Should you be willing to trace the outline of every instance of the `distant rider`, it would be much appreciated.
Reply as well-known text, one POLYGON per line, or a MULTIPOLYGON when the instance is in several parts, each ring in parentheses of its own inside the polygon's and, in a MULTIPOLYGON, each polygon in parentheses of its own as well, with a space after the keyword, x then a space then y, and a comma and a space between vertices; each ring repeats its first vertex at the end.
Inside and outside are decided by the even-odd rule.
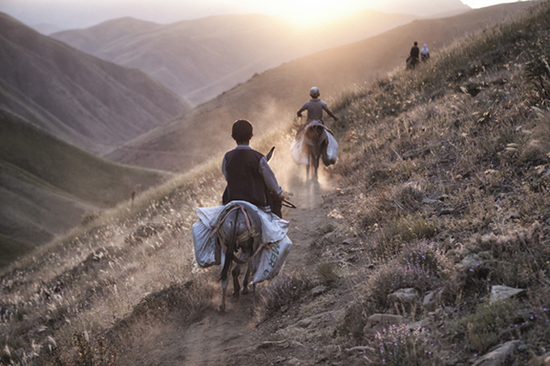
POLYGON ((310 90, 310 95, 312 99, 305 103, 297 112, 297 117, 302 117, 302 112, 307 110, 307 118, 306 123, 300 126, 298 132, 300 132, 308 124, 313 121, 318 121, 324 125, 323 114, 323 110, 336 121, 338 121, 338 119, 329 109, 326 103, 325 103, 319 99, 320 93, 319 89, 316 87, 312 87, 310 90))
POLYGON ((419 60, 420 50, 418 46, 418 42, 415 41, 413 47, 411 48, 409 57, 408 61, 411 68, 414 69, 417 63, 419 63, 419 60))
POLYGON ((225 154, 222 165, 222 171, 227 182, 227 185, 222 198, 224 205, 234 200, 241 200, 249 202, 261 208, 269 208, 277 216, 282 217, 282 201, 284 200, 283 191, 276 179, 263 154, 252 149, 249 145, 250 140, 253 135, 253 128, 250 122, 246 120, 238 120, 233 124, 232 131, 232 138, 237 142, 237 147, 225 154))
POLYGON ((421 61, 424 62, 428 61, 428 60, 430 56, 429 51, 426 44, 424 44, 422 50, 420 52, 421 57, 421 61))

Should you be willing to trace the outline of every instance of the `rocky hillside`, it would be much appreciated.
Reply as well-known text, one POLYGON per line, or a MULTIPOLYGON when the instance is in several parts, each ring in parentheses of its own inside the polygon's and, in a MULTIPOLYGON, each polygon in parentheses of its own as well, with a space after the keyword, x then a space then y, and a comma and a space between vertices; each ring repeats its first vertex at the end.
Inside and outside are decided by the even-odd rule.
POLYGON ((247 80, 255 74, 317 51, 360 40, 386 31, 397 26, 410 22, 415 16, 399 14, 389 14, 364 10, 344 19, 324 24, 316 29, 314 34, 277 17, 257 14, 243 15, 223 15, 162 25, 126 18, 113 20, 85 29, 66 30, 50 36, 85 52, 120 65, 142 70, 195 105, 205 102, 247 80))
MULTIPOLYGON (((286 365, 545 365, 548 358, 550 331, 550 213, 549 178, 550 2, 544 2, 517 18, 468 37, 443 50, 413 72, 400 71, 381 77, 370 86, 343 94, 333 105, 342 122, 332 126, 340 143, 340 159, 335 168, 324 171, 318 182, 303 180, 304 171, 294 177, 284 157, 275 156, 272 167, 300 208, 282 212, 291 222, 290 236, 294 243, 285 271, 275 280, 258 286, 257 308, 253 308, 251 294, 231 303, 226 314, 215 312, 219 299, 219 267, 203 270, 194 266, 190 228, 195 221, 194 208, 217 205, 224 185, 217 164, 203 166, 128 206, 104 212, 100 220, 51 245, 45 253, 12 265, 0 278, 2 296, 1 359, 4 363, 51 365, 95 364, 128 365, 172 364, 237 365, 279 364, 286 365)), ((286 152, 293 136, 286 127, 253 146, 262 152, 275 143, 279 151, 286 152)))
POLYGON ((316 53, 288 63, 258 75, 212 100, 175 119, 167 126, 153 130, 107 155, 109 159, 126 164, 181 172, 231 148, 233 143, 226 135, 235 119, 246 118, 254 123, 256 136, 260 136, 291 122, 296 112, 309 98, 309 89, 313 86, 320 87, 322 99, 330 103, 340 93, 372 82, 382 75, 404 65, 406 57, 414 41, 427 43, 432 53, 437 53, 446 45, 450 44, 458 37, 487 27, 494 22, 502 20, 532 5, 528 2, 520 2, 469 11, 461 15, 440 19, 419 20, 362 41, 316 53))
POLYGON ((163 182, 169 175, 164 172, 126 166, 106 161, 73 146, 13 114, 0 109, 0 191, 2 197, 0 211, 0 268, 8 265, 18 257, 36 248, 49 242, 56 236, 64 233, 85 221, 95 218, 100 210, 113 206, 128 199, 134 189, 140 193, 150 187, 163 182))
POLYGON ((175 94, 142 72, 122 67, 93 57, 50 38, 42 35, 5 14, 0 13, 0 63, 4 65, 0 69, 0 107, 18 115, 49 132, 76 146, 97 154, 105 153, 161 124, 171 117, 184 112, 190 108, 175 94))

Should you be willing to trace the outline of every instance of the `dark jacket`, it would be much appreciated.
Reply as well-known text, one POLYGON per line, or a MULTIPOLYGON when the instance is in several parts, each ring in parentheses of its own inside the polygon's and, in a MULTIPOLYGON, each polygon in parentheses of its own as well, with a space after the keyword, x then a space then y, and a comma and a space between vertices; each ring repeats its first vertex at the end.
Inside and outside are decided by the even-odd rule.
POLYGON ((260 173, 260 161, 264 156, 260 153, 251 149, 236 149, 226 153, 224 160, 226 175, 227 186, 223 195, 223 203, 224 205, 234 200, 241 200, 249 202, 257 206, 264 207, 269 205, 267 197, 267 188, 264 179, 260 173))
POLYGON ((415 46, 414 46, 411 48, 410 55, 413 59, 414 58, 418 59, 419 57, 420 51, 419 47, 415 46))

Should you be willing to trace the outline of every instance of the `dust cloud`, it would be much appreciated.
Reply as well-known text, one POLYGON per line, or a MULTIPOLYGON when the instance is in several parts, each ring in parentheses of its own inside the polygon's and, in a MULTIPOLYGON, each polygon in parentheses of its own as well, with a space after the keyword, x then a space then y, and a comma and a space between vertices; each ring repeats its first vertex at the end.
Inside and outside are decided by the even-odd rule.
MULTIPOLYGON (((261 136, 257 137, 258 141, 251 140, 252 147, 265 154, 275 145, 275 151, 269 163, 280 185, 283 189, 288 200, 301 209, 313 209, 324 202, 322 196, 333 190, 336 186, 337 178, 333 170, 333 166, 325 167, 321 161, 319 167, 317 180, 307 179, 306 166, 295 163, 290 152, 291 143, 294 139, 296 129, 292 126, 294 114, 289 111, 298 110, 304 101, 296 101, 296 105, 283 107, 274 103, 263 105, 265 119, 261 121, 260 126, 274 126, 270 131, 261 136), (286 113, 282 114, 283 109, 286 113)), ((292 212, 292 209, 287 209, 286 212, 292 212)))

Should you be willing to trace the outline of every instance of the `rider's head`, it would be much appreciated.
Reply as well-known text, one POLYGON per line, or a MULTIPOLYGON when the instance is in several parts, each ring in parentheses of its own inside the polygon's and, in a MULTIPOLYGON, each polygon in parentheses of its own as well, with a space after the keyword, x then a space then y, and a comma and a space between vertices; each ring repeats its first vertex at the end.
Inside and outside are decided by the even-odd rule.
POLYGON ((232 129, 232 138, 238 143, 236 144, 244 143, 248 144, 253 135, 253 127, 249 121, 242 119, 244 120, 238 120, 233 124, 232 129))
POLYGON ((310 96, 313 98, 318 98, 320 96, 320 92, 318 88, 316 87, 312 87, 310 90, 310 96))

